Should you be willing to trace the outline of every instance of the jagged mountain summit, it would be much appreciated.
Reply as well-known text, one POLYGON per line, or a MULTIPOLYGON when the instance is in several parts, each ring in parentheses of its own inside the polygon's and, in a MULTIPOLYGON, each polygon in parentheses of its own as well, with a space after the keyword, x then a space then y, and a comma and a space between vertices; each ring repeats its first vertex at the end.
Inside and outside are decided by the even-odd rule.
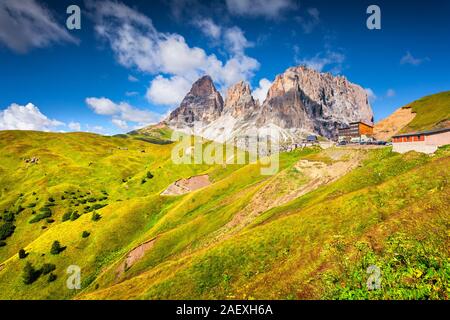
POLYGON ((215 87, 212 78, 206 75, 196 81, 178 108, 173 111, 165 121, 172 128, 176 130, 193 133, 215 141, 224 142, 234 137, 247 135, 256 131, 260 135, 272 135, 275 131, 282 140, 297 140, 309 134, 316 134, 329 138, 335 137, 339 127, 355 121, 362 121, 373 124, 373 113, 368 100, 367 92, 360 86, 352 83, 342 76, 334 76, 329 73, 321 73, 303 66, 288 68, 283 74, 277 76, 268 92, 266 99, 260 104, 253 98, 249 84, 242 81, 229 88, 224 102, 220 94, 215 87))
POLYGON ((206 75, 195 82, 189 92, 185 97, 178 108, 171 113, 169 117, 169 121, 170 125, 179 128, 190 126, 195 123, 208 123, 220 117, 224 105, 222 97, 215 87, 211 78, 206 75))

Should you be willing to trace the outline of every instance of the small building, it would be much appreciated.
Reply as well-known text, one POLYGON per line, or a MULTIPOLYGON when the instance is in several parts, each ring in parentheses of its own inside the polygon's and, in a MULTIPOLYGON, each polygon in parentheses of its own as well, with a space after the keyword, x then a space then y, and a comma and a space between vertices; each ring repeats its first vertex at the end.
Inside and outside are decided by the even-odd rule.
POLYGON ((307 135, 306 142, 311 143, 317 143, 318 141, 318 140, 317 136, 313 135, 309 135, 308 137, 307 135))
POLYGON ((400 153, 405 153, 409 151, 413 151, 425 153, 430 154, 435 152, 438 148, 438 147, 450 144, 450 128, 441 129, 426 131, 396 135, 392 137, 393 151, 400 153))
POLYGON ((344 140, 348 141, 353 138, 358 138, 362 136, 372 137, 373 135, 373 125, 371 125, 361 121, 357 122, 355 122, 349 123, 349 125, 338 129, 339 142, 340 141, 344 140))

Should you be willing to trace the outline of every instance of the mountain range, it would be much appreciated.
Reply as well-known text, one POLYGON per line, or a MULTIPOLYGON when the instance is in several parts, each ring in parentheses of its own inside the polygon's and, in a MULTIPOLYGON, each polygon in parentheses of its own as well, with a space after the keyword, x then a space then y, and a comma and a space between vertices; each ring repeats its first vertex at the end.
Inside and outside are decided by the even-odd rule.
POLYGON ((271 86, 264 101, 256 100, 252 95, 250 84, 241 81, 227 89, 225 100, 216 88, 211 77, 206 75, 197 80, 181 103, 163 122, 174 130, 193 133, 214 141, 224 142, 238 136, 254 134, 272 136, 277 133, 282 141, 295 141, 311 134, 315 134, 329 138, 336 137, 338 128, 354 121, 362 121, 368 123, 373 123, 373 112, 371 108, 366 90, 360 86, 352 83, 342 76, 334 76, 329 73, 321 73, 303 66, 290 67, 283 73, 277 76, 271 86))

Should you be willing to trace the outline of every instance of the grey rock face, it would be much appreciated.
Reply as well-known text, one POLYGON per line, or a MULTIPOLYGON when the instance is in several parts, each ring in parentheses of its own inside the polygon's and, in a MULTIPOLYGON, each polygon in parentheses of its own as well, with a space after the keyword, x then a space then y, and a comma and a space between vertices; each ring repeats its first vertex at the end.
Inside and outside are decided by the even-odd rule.
POLYGON ((223 112, 224 114, 228 114, 237 119, 248 119, 256 112, 258 107, 257 103, 252 96, 250 86, 249 84, 241 80, 240 82, 232 86, 228 89, 224 107, 223 112))
MULTIPOLYGON (((362 121, 368 123, 373 123, 373 113, 368 100, 368 95, 362 87, 352 83, 342 76, 334 76, 329 73, 320 73, 304 66, 288 68, 283 74, 277 76, 261 106, 253 99, 249 84, 242 81, 228 89, 225 104, 209 76, 205 76, 194 83, 191 90, 177 109, 172 112, 167 120, 169 125, 176 129, 191 128, 194 123, 201 127, 196 129, 196 134, 215 140, 217 134, 232 136, 244 133, 249 128, 255 129, 274 128, 282 132, 282 136, 292 137, 292 133, 318 134, 330 138, 336 136, 338 127, 356 121, 362 121)), ((224 141, 222 136, 219 140, 224 141)))
POLYGON ((350 83, 345 77, 339 76, 335 77, 328 73, 321 73, 305 67, 301 66, 291 68, 277 77, 269 90, 268 95, 257 118, 257 124, 261 125, 271 122, 283 128, 298 128, 328 137, 334 136, 337 132, 337 128, 341 125, 356 121, 373 122, 373 113, 369 103, 366 91, 360 86, 350 83))
POLYGON ((211 78, 208 76, 204 76, 196 81, 193 85, 190 91, 183 100, 179 107, 170 114, 167 120, 169 125, 177 128, 181 128, 187 126, 191 126, 196 122, 200 122, 204 124, 207 124, 217 119, 221 115, 223 108, 223 100, 220 94, 216 89, 211 78))

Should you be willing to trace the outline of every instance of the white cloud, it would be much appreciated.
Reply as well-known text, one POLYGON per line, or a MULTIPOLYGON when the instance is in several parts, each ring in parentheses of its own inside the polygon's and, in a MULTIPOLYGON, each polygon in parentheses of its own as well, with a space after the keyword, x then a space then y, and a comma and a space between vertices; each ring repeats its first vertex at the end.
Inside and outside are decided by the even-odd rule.
POLYGON ((131 82, 138 82, 139 80, 135 77, 132 75, 128 75, 128 80, 131 82))
POLYGON ((202 48, 189 46, 181 35, 176 34, 160 33, 154 27, 151 20, 147 17, 121 3, 108 1, 98 3, 88 2, 88 6, 95 11, 95 29, 100 37, 108 41, 119 63, 128 68, 136 68, 143 72, 158 75, 151 83, 147 97, 154 103, 172 105, 180 102, 182 98, 180 92, 186 91, 185 83, 191 84, 201 76, 205 74, 209 74, 214 79, 220 90, 242 80, 248 80, 260 66, 258 61, 244 54, 244 49, 250 45, 241 30, 237 28, 228 29, 226 37, 229 45, 229 59, 223 62, 213 54, 208 55, 202 48), (156 91, 173 92, 172 97, 166 95, 162 97, 155 96, 156 91))
POLYGON ((126 121, 119 119, 115 119, 117 118, 113 119, 112 118, 112 123, 121 129, 126 130, 128 129, 128 125, 126 121))
POLYGON ((65 28, 63 24, 56 21, 52 13, 46 8, 38 3, 34 0, 2 0, 0 3, 0 43, 12 50, 19 53, 25 53, 33 48, 43 48, 55 43, 63 42, 78 43, 78 40, 71 35, 65 28))
POLYGON ((31 103, 26 104, 28 105, 23 106, 13 103, 9 107, 2 111, 0 111, 0 130, 25 130, 48 131, 56 131, 58 127, 66 125, 63 122, 51 119, 44 115, 40 111, 36 106, 31 103))
POLYGON ((388 97, 394 97, 396 94, 395 90, 393 89, 388 89, 386 95, 388 97))
POLYGON ((90 132, 100 134, 104 134, 106 133, 106 129, 104 127, 97 125, 93 126, 89 125, 86 125, 86 132, 90 132))
POLYGON ((181 102, 184 97, 189 91, 192 84, 191 82, 185 78, 178 76, 174 76, 170 78, 166 78, 160 75, 152 81, 146 95, 147 99, 157 104, 173 106, 181 102))
POLYGON ((414 57, 409 51, 401 58, 400 63, 400 64, 404 65, 405 64, 409 64, 415 66, 417 66, 423 63, 424 62, 429 60, 429 58, 418 58, 414 57))
POLYGON ((229 11, 232 14, 240 16, 263 17, 270 19, 274 19, 279 17, 285 12, 290 9, 292 10, 296 8, 294 1, 288 0, 226 0, 226 4, 229 11))
POLYGON ((376 94, 374 92, 371 88, 365 88, 365 90, 368 96, 368 98, 370 102, 374 102, 377 98, 376 94))
POLYGON ((244 52, 246 48, 253 46, 253 44, 247 40, 243 32, 240 28, 236 27, 233 27, 226 30, 224 36, 225 44, 229 50, 233 53, 240 55, 242 55, 244 52))
POLYGON ((70 122, 68 125, 69 129, 73 130, 71 131, 75 131, 80 132, 81 131, 81 127, 80 123, 76 122, 70 122))
POLYGON ((254 89, 252 94, 254 98, 254 99, 259 100, 260 104, 262 104, 265 100, 267 96, 268 91, 270 88, 272 84, 273 83, 269 80, 265 78, 264 78, 259 81, 259 85, 255 90, 254 89))
POLYGON ((100 98, 90 97, 92 98, 87 98, 86 101, 87 105, 97 114, 102 115, 114 115, 120 112, 120 106, 116 104, 109 99, 105 98, 100 98))
POLYGON ((112 116, 112 122, 117 126, 123 129, 126 125, 127 128, 128 126, 127 122, 132 122, 142 127, 151 124, 156 123, 161 120, 161 115, 149 111, 136 108, 124 102, 116 103, 107 98, 102 97, 100 98, 91 97, 86 99, 86 104, 96 113, 100 115, 112 116))
POLYGON ((205 18, 197 20, 194 21, 194 25, 198 27, 206 36, 212 39, 217 40, 221 37, 222 30, 220 26, 213 22, 213 20, 209 18, 205 18))
POLYGON ((316 8, 308 8, 306 11, 306 17, 300 16, 296 18, 297 21, 301 26, 304 32, 304 33, 308 34, 310 33, 319 25, 320 21, 320 11, 316 8))
POLYGON ((325 52, 321 52, 310 58, 300 59, 296 59, 297 64, 303 64, 317 71, 321 72, 325 70, 328 66, 332 68, 327 68, 330 72, 335 73, 340 73, 342 70, 342 65, 345 60, 345 55, 339 52, 328 50, 325 52))

